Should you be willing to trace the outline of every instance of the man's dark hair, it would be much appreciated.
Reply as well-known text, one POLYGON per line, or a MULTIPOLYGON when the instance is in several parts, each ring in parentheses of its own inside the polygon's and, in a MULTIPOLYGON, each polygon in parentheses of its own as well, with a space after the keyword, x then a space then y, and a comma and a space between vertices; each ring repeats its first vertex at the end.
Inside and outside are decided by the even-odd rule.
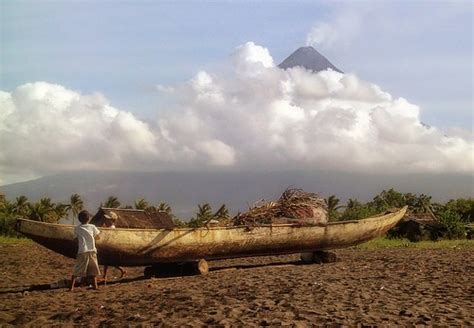
POLYGON ((86 224, 90 221, 91 215, 87 210, 82 210, 78 215, 78 219, 82 224, 86 224))

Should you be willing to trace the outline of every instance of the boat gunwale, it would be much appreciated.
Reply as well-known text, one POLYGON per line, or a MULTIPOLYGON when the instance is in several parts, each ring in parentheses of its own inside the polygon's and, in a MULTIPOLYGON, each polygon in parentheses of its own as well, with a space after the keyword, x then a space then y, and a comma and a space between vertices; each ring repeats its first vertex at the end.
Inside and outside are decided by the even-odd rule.
MULTIPOLYGON (((300 228, 325 228, 329 226, 333 226, 351 224, 357 224, 366 223, 363 221, 370 221, 379 219, 385 217, 394 216, 407 209, 407 205, 397 211, 385 214, 381 214, 358 220, 352 220, 331 222, 314 224, 296 223, 272 224, 247 225, 231 226, 206 226, 194 228, 188 228, 186 227, 180 228, 117 228, 97 227, 101 230, 106 230, 140 232, 167 231, 182 231, 186 232, 195 231, 222 230, 256 229, 257 228, 271 228, 269 229, 291 227, 300 228)), ((76 225, 68 224, 51 223, 20 218, 16 221, 22 221, 31 222, 38 224, 64 228, 74 228, 76 225)))

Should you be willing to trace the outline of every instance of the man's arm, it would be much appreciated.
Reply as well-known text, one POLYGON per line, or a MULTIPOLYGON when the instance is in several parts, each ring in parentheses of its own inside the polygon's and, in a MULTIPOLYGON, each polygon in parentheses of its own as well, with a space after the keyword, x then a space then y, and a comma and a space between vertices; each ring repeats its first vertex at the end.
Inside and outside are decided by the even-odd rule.
POLYGON ((94 232, 94 238, 95 240, 99 240, 100 238, 100 230, 98 228, 94 227, 95 228, 94 230, 95 234, 94 232))

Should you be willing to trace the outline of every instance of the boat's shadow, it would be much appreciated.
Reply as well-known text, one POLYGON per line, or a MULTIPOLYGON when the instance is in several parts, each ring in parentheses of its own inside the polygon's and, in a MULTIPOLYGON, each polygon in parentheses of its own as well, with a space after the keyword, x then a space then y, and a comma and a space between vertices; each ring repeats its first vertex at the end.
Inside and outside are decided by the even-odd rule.
POLYGON ((225 265, 221 265, 223 266, 218 265, 214 267, 211 266, 209 269, 210 272, 229 271, 241 269, 249 269, 263 267, 283 267, 287 266, 306 265, 306 264, 301 261, 297 260, 293 260, 291 261, 285 261, 271 262, 263 263, 247 264, 225 265))
MULTIPOLYGON (((283 261, 262 263, 248 264, 222 265, 218 264, 209 268, 209 273, 217 272, 221 272, 250 269, 262 267, 282 267, 302 265, 306 265, 302 261, 283 261)), ((43 291, 57 289, 64 289, 69 288, 68 279, 64 279, 60 281, 48 284, 40 284, 16 286, 0 288, 0 294, 15 293, 25 293, 36 291, 43 291)), ((99 282, 99 287, 105 288, 104 287, 131 283, 151 279, 144 276, 126 277, 116 280, 107 281, 105 285, 103 281, 99 282)), ((184 274, 180 272, 163 272, 155 277, 158 279, 178 279, 191 276, 191 274, 184 274)), ((85 289, 90 288, 87 286, 77 287, 80 289, 85 289)))

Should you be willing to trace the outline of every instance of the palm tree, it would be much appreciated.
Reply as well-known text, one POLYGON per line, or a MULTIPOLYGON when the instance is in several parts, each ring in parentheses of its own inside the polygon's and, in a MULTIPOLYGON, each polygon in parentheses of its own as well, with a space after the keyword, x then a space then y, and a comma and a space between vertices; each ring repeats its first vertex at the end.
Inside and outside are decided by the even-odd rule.
POLYGON ((212 210, 210 204, 206 203, 202 205, 198 205, 198 212, 195 217, 201 221, 205 221, 212 218, 213 217, 212 210))
POLYGON ((74 225, 75 223, 75 219, 80 211, 83 209, 83 202, 80 196, 76 193, 70 196, 70 203, 68 206, 68 211, 71 211, 72 213, 72 221, 74 225))
POLYGON ((360 206, 362 204, 356 199, 349 198, 349 199, 346 206, 347 209, 353 209, 360 206))
POLYGON ((167 203, 165 202, 161 202, 156 208, 157 211, 160 212, 164 212, 170 215, 171 215, 172 211, 172 210, 171 206, 167 203))
POLYGON ((332 195, 325 199, 325 202, 328 208, 328 212, 331 212, 336 210, 342 206, 336 206, 339 204, 340 200, 334 195, 332 195))
POLYGON ((56 205, 52 202, 51 198, 47 197, 42 197, 39 202, 41 205, 42 206, 48 209, 56 207, 54 206, 56 205))
POLYGON ((337 210, 342 207, 345 207, 343 206, 338 206, 340 199, 339 199, 334 195, 332 195, 325 199, 325 202, 327 206, 328 215, 330 220, 334 220, 337 219, 338 215, 337 210))
POLYGON ((0 202, 0 217, 5 218, 12 218, 15 216, 16 212, 16 208, 15 204, 7 200, 3 200, 5 201, 0 202))
POLYGON ((432 214, 431 207, 431 201, 432 197, 424 194, 421 194, 417 199, 413 207, 415 212, 419 212, 426 213, 426 212, 432 214))
POLYGON ((211 207, 208 203, 206 203, 202 205, 198 205, 198 213, 196 213, 196 217, 192 218, 189 222, 188 225, 191 227, 198 227, 202 226, 205 222, 210 221, 213 217, 213 215, 211 207))
POLYGON ((379 212, 385 211, 392 208, 402 207, 409 202, 413 201, 413 195, 409 193, 407 194, 403 194, 394 190, 393 188, 388 190, 384 190, 373 198, 372 202, 368 203, 369 206, 379 212))
POLYGON ((120 207, 121 204, 117 197, 113 196, 109 196, 104 205, 103 206, 103 207, 110 208, 116 208, 120 207))
POLYGON ((53 223, 59 221, 59 217, 56 211, 56 204, 52 202, 52 201, 49 197, 45 197, 40 199, 39 204, 38 202, 42 215, 42 221, 47 222, 51 222, 53 223))
POLYGON ((39 202, 38 202, 31 204, 31 203, 27 206, 29 206, 29 217, 27 217, 31 220, 44 222, 44 219, 45 213, 44 209, 39 202))
POLYGON ((136 200, 134 206, 135 204, 135 209, 144 210, 148 208, 148 203, 145 199, 141 198, 143 199, 136 200))
POLYGON ((58 220, 64 217, 67 217, 68 213, 68 211, 69 205, 67 204, 58 203, 55 207, 55 212, 58 218, 58 220))
POLYGON ((213 215, 213 219, 220 221, 226 220, 230 218, 229 214, 229 210, 227 208, 225 204, 223 204, 213 215))
POLYGON ((26 217, 28 214, 28 209, 29 211, 28 204, 28 200, 26 196, 22 195, 22 196, 16 198, 16 201, 14 205, 15 207, 15 213, 21 217, 26 217))
POLYGON ((56 212, 56 206, 52 202, 50 198, 41 198, 40 201, 33 204, 28 204, 29 210, 29 219, 44 222, 58 222, 58 216, 56 212))
POLYGON ((14 222, 16 213, 15 204, 4 199, 0 199, 0 234, 4 235, 19 236, 15 231, 13 227, 14 222))

